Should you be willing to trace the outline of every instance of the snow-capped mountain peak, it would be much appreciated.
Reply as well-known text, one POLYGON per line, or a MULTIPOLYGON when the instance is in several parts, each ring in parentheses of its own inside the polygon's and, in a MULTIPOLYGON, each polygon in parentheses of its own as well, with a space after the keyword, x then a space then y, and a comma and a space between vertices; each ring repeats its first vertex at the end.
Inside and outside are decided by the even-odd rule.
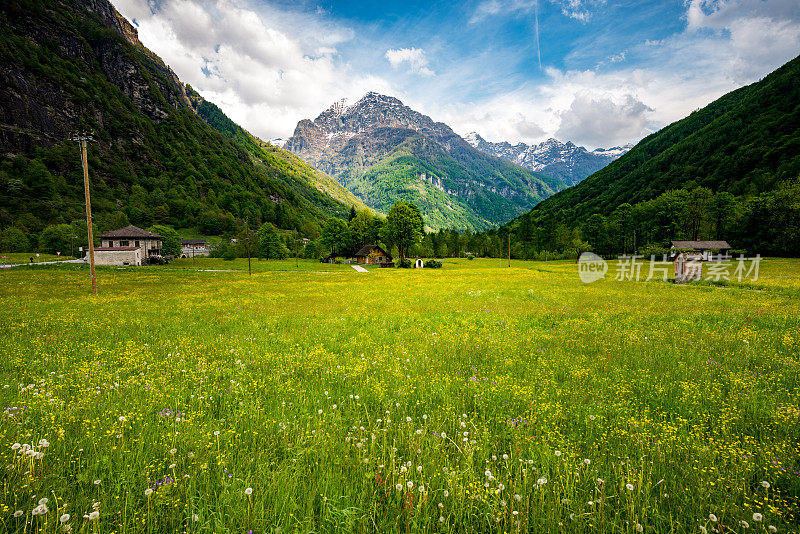
POLYGON ((562 142, 552 137, 538 144, 530 145, 521 142, 513 145, 507 142, 500 142, 496 143, 487 141, 475 132, 470 132, 463 137, 470 145, 477 149, 494 156, 506 159, 534 171, 560 178, 570 185, 574 185, 590 174, 600 169, 632 148, 630 144, 607 149, 601 148, 590 151, 569 141, 562 142))

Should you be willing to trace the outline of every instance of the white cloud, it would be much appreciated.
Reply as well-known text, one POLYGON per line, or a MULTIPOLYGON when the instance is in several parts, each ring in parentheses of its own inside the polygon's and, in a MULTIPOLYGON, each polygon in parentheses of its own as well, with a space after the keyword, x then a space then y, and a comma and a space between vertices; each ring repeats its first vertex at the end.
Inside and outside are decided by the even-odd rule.
POLYGON ((703 31, 711 30, 721 45, 716 51, 721 53, 719 59, 726 75, 739 85, 751 82, 759 76, 776 68, 800 52, 800 4, 795 0, 691 0, 687 10, 687 28, 686 39, 703 40, 703 31))
POLYGON ((402 64, 407 63, 410 71, 425 76, 434 76, 435 72, 428 67, 428 62, 423 49, 413 48, 390 49, 385 52, 385 57, 394 69, 399 68, 402 64))
POLYGON ((278 12, 266 6, 257 12, 235 0, 165 0, 157 4, 141 0, 116 0, 116 7, 125 16, 136 21, 141 41, 168 63, 183 81, 190 84, 206 98, 220 106, 227 115, 259 137, 268 138, 289 135, 300 118, 314 117, 334 100, 344 97, 356 98, 371 90, 392 93, 392 86, 380 77, 355 72, 339 57, 336 46, 353 39, 353 31, 325 21, 317 16, 278 12))
POLYGON ((648 133, 648 119, 647 114, 653 110, 635 97, 629 94, 619 101, 609 97, 599 97, 587 92, 577 94, 569 108, 558 113, 561 121, 555 137, 572 140, 576 139, 592 146, 623 144, 626 140, 640 138, 648 133))

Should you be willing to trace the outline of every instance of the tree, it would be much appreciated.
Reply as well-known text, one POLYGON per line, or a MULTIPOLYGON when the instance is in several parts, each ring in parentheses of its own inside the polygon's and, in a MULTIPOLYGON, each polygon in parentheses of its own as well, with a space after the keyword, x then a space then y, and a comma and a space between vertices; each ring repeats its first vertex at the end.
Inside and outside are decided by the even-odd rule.
POLYGON ((708 209, 712 202, 713 198, 713 194, 710 189, 703 187, 697 187, 691 190, 689 200, 686 207, 687 231, 692 240, 697 240, 700 234, 707 217, 708 209))
POLYGON ((68 224, 50 225, 44 229, 39 237, 39 251, 47 253, 54 254, 57 252, 62 252, 69 251, 71 246, 72 227, 68 224))
POLYGON ((355 207, 356 206, 351 206, 351 208, 348 219, 348 223, 350 223, 355 217, 356 219, 357 213, 355 207))
POLYGON ((0 237, 0 251, 7 252, 25 252, 29 251, 30 244, 27 236, 18 228, 11 227, 3 231, 0 237))
POLYGON ((177 231, 170 227, 165 225, 154 225, 147 230, 162 236, 163 240, 162 245, 162 252, 166 255, 180 256, 182 250, 181 239, 177 231))
POLYGON ((715 226, 715 239, 719 240, 723 238, 728 227, 735 218, 736 214, 736 198, 730 192, 722 191, 715 195, 711 204, 711 210, 715 226))
POLYGON ((350 220, 349 225, 350 234, 352 241, 353 248, 360 248, 367 244, 378 244, 373 242, 372 237, 373 220, 374 218, 370 210, 359 210, 354 217, 350 220))
POLYGON ((410 247, 421 240, 424 234, 424 222, 420 212, 417 206, 403 201, 398 201, 390 209, 383 227, 382 237, 385 242, 390 243, 397 247, 400 260, 404 259, 410 247))
POLYGON ((286 259, 289 255, 289 251, 280 237, 274 225, 268 222, 263 224, 256 234, 258 245, 258 257, 268 259, 286 259))
POLYGON ((333 218, 326 223, 322 231, 320 242, 332 252, 342 252, 348 247, 350 238, 349 231, 347 224, 342 219, 333 218))

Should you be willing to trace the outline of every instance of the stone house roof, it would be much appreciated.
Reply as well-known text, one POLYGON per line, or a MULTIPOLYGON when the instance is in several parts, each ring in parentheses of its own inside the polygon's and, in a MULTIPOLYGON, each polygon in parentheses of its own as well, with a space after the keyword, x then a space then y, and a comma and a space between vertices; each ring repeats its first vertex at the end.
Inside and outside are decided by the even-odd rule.
POLYGON ((101 239, 106 238, 114 238, 153 239, 163 239, 163 237, 154 233, 132 225, 130 225, 123 228, 107 232, 99 236, 101 239))

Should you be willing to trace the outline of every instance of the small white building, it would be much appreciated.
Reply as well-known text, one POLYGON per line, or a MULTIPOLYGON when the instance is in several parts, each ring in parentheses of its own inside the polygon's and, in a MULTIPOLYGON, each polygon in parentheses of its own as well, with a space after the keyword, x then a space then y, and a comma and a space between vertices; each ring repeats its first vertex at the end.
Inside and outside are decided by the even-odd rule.
POLYGON ((123 228, 105 233, 99 236, 102 246, 95 248, 95 264, 100 265, 112 265, 116 266, 131 265, 140 265, 150 263, 152 258, 161 257, 162 253, 163 237, 152 232, 131 225, 123 228))
POLYGON ((207 241, 204 239, 181 239, 181 245, 182 249, 181 254, 181 258, 191 258, 197 256, 210 256, 210 250, 207 241))

